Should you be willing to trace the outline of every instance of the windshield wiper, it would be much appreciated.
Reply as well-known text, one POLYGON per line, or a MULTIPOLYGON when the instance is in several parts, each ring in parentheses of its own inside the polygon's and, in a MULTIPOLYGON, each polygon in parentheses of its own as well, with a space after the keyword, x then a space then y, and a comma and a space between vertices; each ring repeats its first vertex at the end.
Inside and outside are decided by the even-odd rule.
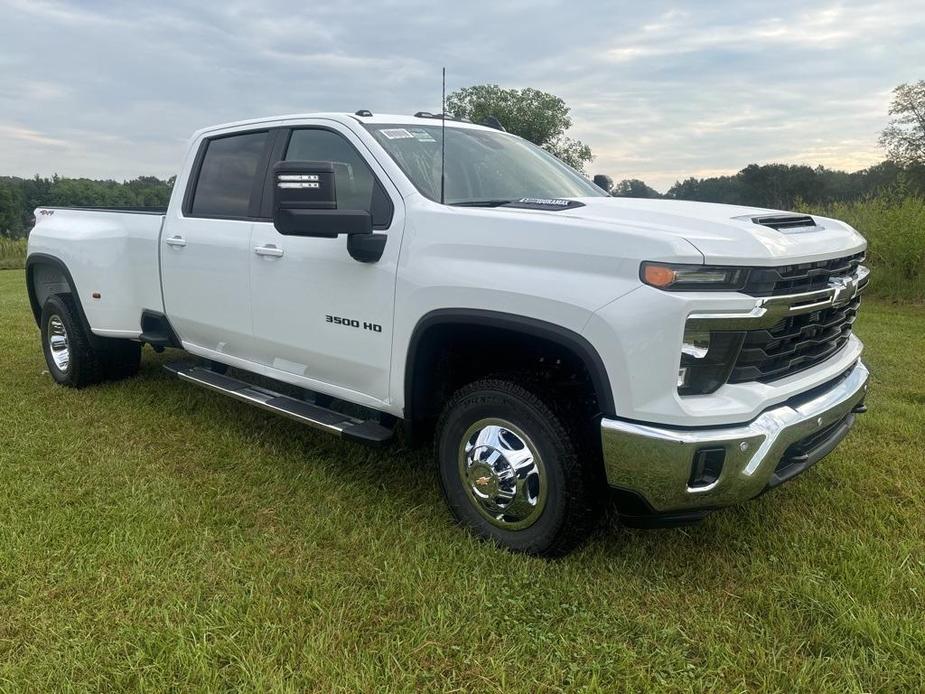
POLYGON ((487 200, 461 201, 462 202, 449 203, 450 206, 475 207, 497 207, 512 203, 515 200, 507 199, 491 199, 487 200))

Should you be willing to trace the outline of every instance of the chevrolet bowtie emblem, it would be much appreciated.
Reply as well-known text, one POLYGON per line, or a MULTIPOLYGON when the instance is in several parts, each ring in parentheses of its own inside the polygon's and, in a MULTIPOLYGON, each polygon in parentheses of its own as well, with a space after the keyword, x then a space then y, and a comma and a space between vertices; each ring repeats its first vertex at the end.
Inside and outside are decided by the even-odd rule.
POLYGON ((476 480, 476 485, 479 487, 483 487, 489 483, 490 479, 488 476, 482 476, 476 480))
POLYGON ((836 277, 829 280, 829 287, 834 290, 832 301, 833 307, 837 307, 847 304, 855 295, 857 291, 857 281, 852 277, 836 277))

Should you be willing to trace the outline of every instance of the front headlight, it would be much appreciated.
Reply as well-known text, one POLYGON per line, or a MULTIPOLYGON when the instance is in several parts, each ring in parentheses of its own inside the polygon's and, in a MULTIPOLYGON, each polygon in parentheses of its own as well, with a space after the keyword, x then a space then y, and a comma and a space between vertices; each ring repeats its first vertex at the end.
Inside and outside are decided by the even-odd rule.
POLYGON ((640 265, 640 279, 646 284, 667 291, 736 291, 744 288, 748 275, 748 268, 681 264, 669 264, 645 261, 640 265))
POLYGON ((726 382, 742 347, 746 333, 738 331, 707 332, 702 330, 686 328, 682 343, 677 386, 680 395, 699 395, 712 393, 726 382))

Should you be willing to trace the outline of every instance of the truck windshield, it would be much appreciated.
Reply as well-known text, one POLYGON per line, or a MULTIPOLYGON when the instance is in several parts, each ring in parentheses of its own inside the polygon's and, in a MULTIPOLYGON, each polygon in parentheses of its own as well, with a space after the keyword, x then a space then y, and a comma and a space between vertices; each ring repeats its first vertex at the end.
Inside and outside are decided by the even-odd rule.
MULTIPOLYGON (((445 203, 452 205, 475 206, 496 206, 525 198, 539 198, 543 199, 598 196, 606 196, 605 192, 550 154, 525 140, 503 132, 469 128, 452 127, 448 125, 446 133, 445 174, 445 203)), ((365 125, 424 197, 440 202, 441 146, 442 128, 438 126, 376 125, 365 125)))

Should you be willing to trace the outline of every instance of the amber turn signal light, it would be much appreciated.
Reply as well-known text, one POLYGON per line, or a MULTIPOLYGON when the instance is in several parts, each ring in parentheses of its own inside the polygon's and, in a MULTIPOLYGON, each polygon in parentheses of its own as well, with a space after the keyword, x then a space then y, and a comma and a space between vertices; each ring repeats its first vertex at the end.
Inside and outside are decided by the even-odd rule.
POLYGON ((668 287, 676 281, 677 277, 676 271, 669 267, 653 264, 646 264, 644 267, 644 281, 648 284, 657 287, 668 287))

